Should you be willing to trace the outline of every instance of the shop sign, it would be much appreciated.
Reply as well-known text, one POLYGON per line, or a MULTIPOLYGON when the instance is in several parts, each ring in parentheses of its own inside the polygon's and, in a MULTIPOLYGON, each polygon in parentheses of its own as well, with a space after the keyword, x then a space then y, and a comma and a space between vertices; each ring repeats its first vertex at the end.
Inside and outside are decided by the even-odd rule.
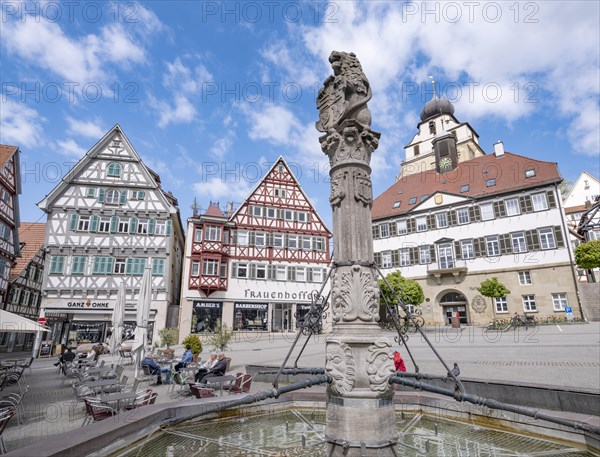
POLYGON ((235 302, 234 305, 236 309, 264 309, 264 310, 268 309, 268 304, 264 303, 239 303, 235 302))
POLYGON ((317 292, 313 291, 309 292, 305 291, 293 292, 283 291, 279 292, 273 291, 257 291, 249 289, 245 289, 245 298, 250 299, 260 299, 283 300, 292 300, 311 301, 314 295, 315 299, 318 295, 317 292))
POLYGON ((109 302, 93 302, 90 300, 86 300, 88 301, 74 302, 67 302, 67 307, 72 308, 103 308, 108 309, 109 307, 109 302))
POLYGON ((194 308, 220 308, 223 304, 219 302, 202 302, 196 301, 192 304, 194 308))

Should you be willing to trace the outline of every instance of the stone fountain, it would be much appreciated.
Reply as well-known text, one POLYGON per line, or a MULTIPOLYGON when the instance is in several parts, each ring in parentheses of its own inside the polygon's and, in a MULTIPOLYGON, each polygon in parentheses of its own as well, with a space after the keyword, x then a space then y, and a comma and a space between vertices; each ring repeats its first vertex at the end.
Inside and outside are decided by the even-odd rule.
POLYGON ((372 95, 370 85, 355 54, 333 51, 329 58, 334 74, 327 78, 316 102, 320 113, 316 128, 325 134, 319 139, 323 152, 329 157, 331 185, 330 202, 333 214, 333 232, 335 260, 331 277, 331 310, 335 328, 334 334, 326 340, 326 371, 333 379, 327 388, 326 433, 330 456, 392 456, 397 439, 393 391, 387 379, 394 374, 391 339, 380 337, 378 273, 374 263, 371 210, 372 205, 371 156, 377 147, 380 134, 371 130, 371 115, 367 105, 372 95))

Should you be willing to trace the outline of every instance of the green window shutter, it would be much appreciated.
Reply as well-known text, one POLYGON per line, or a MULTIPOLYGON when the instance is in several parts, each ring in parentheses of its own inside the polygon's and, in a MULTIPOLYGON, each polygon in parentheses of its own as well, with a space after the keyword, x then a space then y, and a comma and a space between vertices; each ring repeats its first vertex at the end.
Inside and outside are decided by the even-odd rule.
POLYGON ((109 230, 110 233, 116 233, 118 228, 119 221, 119 217, 117 216, 112 216, 111 218, 109 230))
POLYGON ((531 198, 528 194, 524 196, 520 196, 519 198, 519 202, 521 211, 523 214, 532 212, 533 211, 533 207, 531 198))
POLYGON ((267 264, 267 279, 271 280, 275 278, 275 276, 274 265, 269 264, 268 266, 267 264))
POLYGON ((506 208, 504 202, 505 201, 495 201, 497 202, 493 202, 493 209, 495 217, 496 218, 501 218, 506 216, 506 208))
POLYGON ((166 221, 166 230, 165 232, 166 236, 170 236, 172 233, 172 227, 173 223, 170 219, 166 221))
POLYGON ((435 245, 430 245, 430 252, 431 262, 435 262, 436 260, 436 256, 435 245))
POLYGON ((372 228, 373 239, 378 239, 380 235, 380 230, 379 225, 373 225, 372 228))
POLYGON ((555 196, 554 191, 547 191, 547 195, 548 207, 552 209, 553 209, 557 207, 556 200, 555 196))
POLYGON ((409 251, 409 255, 410 265, 414 265, 419 263, 419 254, 418 247, 410 247, 409 251))
POLYGON ((114 263, 115 259, 114 258, 109 256, 110 257, 106 257, 106 261, 105 262, 106 267, 105 273, 109 275, 110 275, 113 273, 114 263))
POLYGON ((96 256, 94 258, 93 256, 92 274, 99 274, 99 271, 102 257, 96 256))
POLYGON ((400 264, 400 252, 399 250, 396 250, 392 251, 392 266, 394 267, 398 267, 400 264))
POLYGON ((86 196, 90 198, 96 197, 95 196, 95 188, 87 188, 87 192, 86 196))
POLYGON ((268 247, 272 247, 273 245, 273 233, 267 233, 266 236, 266 243, 268 247))
POLYGON ((290 267, 287 268, 287 272, 288 280, 291 281, 295 281, 296 279, 296 274, 295 267, 290 266, 290 267))
POLYGON ((154 235, 156 223, 156 220, 154 219, 149 219, 148 226, 148 234, 150 235, 154 235))
POLYGON ((512 243, 510 235, 506 234, 501 234, 500 236, 499 234, 499 239, 500 251, 501 255, 507 254, 512 252, 512 243))
POLYGON ((376 265, 380 268, 382 268, 382 254, 380 253, 375 253, 374 256, 374 260, 376 265))
POLYGON ((256 264, 252 263, 249 266, 249 270, 250 276, 249 274, 250 279, 255 279, 256 277, 256 264))
POLYGON ((249 246, 254 246, 255 244, 255 232, 251 231, 250 230, 248 237, 248 242, 249 246))
POLYGON ((427 229, 427 230, 431 230, 436 228, 437 227, 436 223, 436 219, 435 215, 427 215, 426 219, 427 229))
POLYGON ((93 233, 97 232, 99 221, 99 216, 95 215, 92 215, 90 219, 89 232, 93 233))
POLYGON ((73 214, 71 215, 70 224, 70 230, 73 231, 77 230, 77 228, 79 217, 77 214, 73 214))
POLYGON ((233 262, 232 264, 231 271, 232 272, 231 275, 232 278, 236 278, 237 276, 237 270, 238 264, 237 262, 233 262))
POLYGON ((72 273, 77 274, 85 274, 86 259, 88 259, 84 256, 74 256, 73 260, 72 269, 72 273))
POLYGON ((565 244, 562 230, 560 226, 555 226, 554 229, 555 238, 557 247, 560 248, 564 248, 565 244))
POLYGON ((312 282, 313 280, 313 269, 311 268, 307 268, 306 271, 306 281, 308 282, 312 282))
POLYGON ((138 219, 135 217, 131 217, 129 220, 129 234, 136 234, 137 232, 137 227, 138 219))
POLYGON ((145 191, 138 191, 137 198, 137 200, 144 200, 145 196, 145 191))
POLYGON ((461 246, 460 241, 454 241, 454 248, 456 259, 461 259, 462 257, 461 246))
POLYGON ((98 191, 98 193, 97 202, 102 203, 106 202, 105 201, 105 194, 106 192, 104 188, 100 188, 98 191))
POLYGON ((390 236, 397 236, 397 223, 394 221, 393 221, 389 223, 390 236))
POLYGON ((120 192, 119 199, 119 204, 122 205, 126 204, 127 202, 127 198, 128 190, 123 190, 120 192))
POLYGON ((457 220, 456 211, 454 210, 448 212, 448 222, 449 226, 453 226, 457 225, 457 220))
POLYGON ((132 274, 133 264, 133 259, 131 258, 127 258, 126 261, 126 274, 132 274))
POLYGON ((157 275, 159 276, 164 274, 164 267, 165 263, 164 259, 153 259, 152 270, 152 275, 157 275))

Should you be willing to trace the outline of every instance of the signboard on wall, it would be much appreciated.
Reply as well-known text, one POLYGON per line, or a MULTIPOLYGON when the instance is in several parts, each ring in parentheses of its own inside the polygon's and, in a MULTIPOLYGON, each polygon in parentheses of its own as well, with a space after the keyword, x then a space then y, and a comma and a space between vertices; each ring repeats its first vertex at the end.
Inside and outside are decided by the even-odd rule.
POLYGON ((41 343, 38 357, 42 358, 43 357, 50 357, 52 353, 53 342, 51 341, 42 341, 41 343))

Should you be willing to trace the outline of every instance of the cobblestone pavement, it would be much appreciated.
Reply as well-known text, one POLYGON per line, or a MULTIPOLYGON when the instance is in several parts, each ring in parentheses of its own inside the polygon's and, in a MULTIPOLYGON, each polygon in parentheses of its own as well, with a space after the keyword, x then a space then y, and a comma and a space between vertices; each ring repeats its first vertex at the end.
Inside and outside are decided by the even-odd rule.
MULTIPOLYGON (((560 386, 577 389, 591 389, 600 393, 600 322, 590 324, 541 326, 529 331, 488 332, 476 327, 467 327, 460 330, 445 328, 427 329, 425 334, 450 366, 455 362, 459 364, 462 378, 516 382, 531 384, 560 386)), ((75 400, 72 387, 53 365, 57 358, 34 360, 31 374, 25 370, 24 379, 29 388, 24 400, 26 421, 20 427, 14 417, 2 435, 9 452, 48 436, 81 428, 84 416, 83 404, 75 400)), ((231 372, 243 371, 246 364, 279 365, 286 355, 295 335, 248 333, 237 335, 228 352, 232 359, 231 372)), ((422 372, 443 375, 445 371, 423 338, 418 335, 409 335, 408 345, 422 372)), ((310 367, 323 366, 326 334, 311 337, 298 366, 310 367)), ((150 387, 159 393, 157 403, 177 401, 181 398, 171 399, 166 385, 150 387)), ((409 370, 414 369, 407 351, 403 346, 400 350, 409 370)), ((29 354, 0 354, 0 359, 26 358, 29 354)), ((18 386, 12 385, 1 392, 0 396, 19 391, 18 386)), ((116 363, 118 357, 103 355, 106 364, 116 363)), ((127 366, 124 374, 133 380, 133 366, 127 366)), ((252 391, 266 388, 266 384, 254 384, 252 391)), ((291 367, 304 338, 288 363, 291 367)), ((393 332, 382 332, 382 336, 395 337, 393 332)), ((202 356, 206 357, 210 348, 205 348, 202 356)), ((182 348, 176 347, 176 354, 182 354, 182 348)))

